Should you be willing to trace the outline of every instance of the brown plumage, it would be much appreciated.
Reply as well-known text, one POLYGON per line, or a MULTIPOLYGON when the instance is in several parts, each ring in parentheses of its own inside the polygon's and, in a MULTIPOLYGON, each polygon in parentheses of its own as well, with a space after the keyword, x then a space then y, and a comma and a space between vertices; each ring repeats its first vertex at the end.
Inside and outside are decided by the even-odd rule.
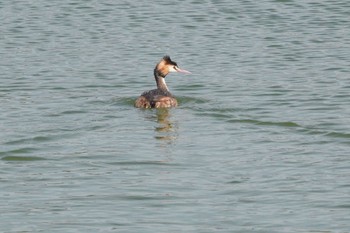
POLYGON ((157 85, 157 89, 152 90, 142 93, 140 97, 135 101, 135 107, 140 108, 166 108, 175 107, 178 105, 177 100, 173 97, 168 88, 165 82, 165 76, 171 72, 191 73, 189 71, 183 70, 178 67, 176 62, 172 61, 169 56, 164 56, 161 60, 156 66, 154 70, 154 75, 157 85))
POLYGON ((174 107, 178 106, 177 100, 173 97, 161 96, 158 97, 160 98, 156 98, 152 101, 149 101, 146 97, 142 96, 140 96, 135 102, 135 107, 142 108, 167 108, 174 107))

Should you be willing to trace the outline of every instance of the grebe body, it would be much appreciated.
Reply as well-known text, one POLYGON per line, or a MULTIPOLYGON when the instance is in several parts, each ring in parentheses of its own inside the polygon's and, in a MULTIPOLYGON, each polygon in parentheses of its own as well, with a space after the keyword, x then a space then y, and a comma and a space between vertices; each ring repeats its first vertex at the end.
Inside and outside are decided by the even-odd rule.
POLYGON ((177 100, 173 97, 169 91, 165 92, 161 90, 157 89, 147 91, 142 94, 135 102, 135 107, 142 108, 166 108, 175 107, 178 105, 177 100))
POLYGON ((168 88, 165 81, 165 77, 171 72, 176 72, 185 73, 189 74, 190 72, 179 68, 176 62, 172 61, 169 56, 164 56, 160 62, 156 66, 154 70, 154 75, 157 85, 157 89, 152 90, 143 92, 139 98, 135 102, 135 107, 140 108, 166 108, 175 107, 178 105, 177 100, 173 97, 168 88))

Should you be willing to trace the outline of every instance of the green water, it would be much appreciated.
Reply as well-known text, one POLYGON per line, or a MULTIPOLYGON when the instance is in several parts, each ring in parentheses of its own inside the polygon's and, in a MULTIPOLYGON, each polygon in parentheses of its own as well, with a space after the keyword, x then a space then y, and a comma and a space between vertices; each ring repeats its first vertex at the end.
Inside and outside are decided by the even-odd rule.
POLYGON ((0 3, 0 81, 0 232, 285 232, 350 232, 349 204, 350 150, 350 67, 350 3, 322 1, 186 1, 179 2, 146 1, 11 1, 0 3), (144 91, 154 89, 153 67, 167 53, 182 68, 191 71, 192 75, 171 74, 167 78, 167 84, 180 103, 178 108, 167 110, 140 110, 133 107, 134 100, 144 91))

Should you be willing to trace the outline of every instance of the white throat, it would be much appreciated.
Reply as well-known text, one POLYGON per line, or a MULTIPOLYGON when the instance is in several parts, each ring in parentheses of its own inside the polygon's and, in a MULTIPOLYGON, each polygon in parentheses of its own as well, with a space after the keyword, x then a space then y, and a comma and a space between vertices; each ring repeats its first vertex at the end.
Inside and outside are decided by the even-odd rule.
POLYGON ((159 79, 158 87, 160 87, 165 88, 168 92, 169 90, 166 84, 165 79, 164 77, 159 77, 158 81, 159 79))

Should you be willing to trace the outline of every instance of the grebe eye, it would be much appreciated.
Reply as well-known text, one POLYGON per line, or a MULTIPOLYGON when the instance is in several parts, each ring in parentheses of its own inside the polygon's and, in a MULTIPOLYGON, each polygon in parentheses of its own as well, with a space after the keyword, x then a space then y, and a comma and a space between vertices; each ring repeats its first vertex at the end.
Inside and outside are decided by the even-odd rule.
POLYGON ((175 66, 172 67, 176 70, 177 70, 177 67, 175 66))

